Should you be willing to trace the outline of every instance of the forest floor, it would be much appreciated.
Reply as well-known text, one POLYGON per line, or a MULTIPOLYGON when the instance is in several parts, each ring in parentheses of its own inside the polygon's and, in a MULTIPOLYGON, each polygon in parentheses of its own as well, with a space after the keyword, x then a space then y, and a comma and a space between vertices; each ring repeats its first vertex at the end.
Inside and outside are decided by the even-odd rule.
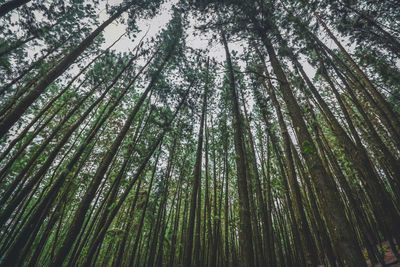
MULTIPOLYGON (((387 241, 383 243, 382 246, 385 251, 385 263, 388 265, 386 266, 395 267, 400 267, 400 263, 393 254, 391 250, 390 249, 388 242, 387 241)), ((373 267, 379 267, 383 266, 380 264, 378 264, 373 267)), ((368 266, 371 266, 371 264, 368 260, 368 266)))

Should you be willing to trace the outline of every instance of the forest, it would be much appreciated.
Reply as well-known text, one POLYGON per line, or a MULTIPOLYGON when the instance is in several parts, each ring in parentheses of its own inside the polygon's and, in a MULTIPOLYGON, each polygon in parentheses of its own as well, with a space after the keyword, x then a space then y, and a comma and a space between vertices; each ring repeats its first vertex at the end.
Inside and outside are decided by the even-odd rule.
POLYGON ((327 267, 400 266, 400 4, 395 0, 110 0, 0 0, 0 267, 27 266, 110 266, 255 267, 272 266, 322 266, 327 267))

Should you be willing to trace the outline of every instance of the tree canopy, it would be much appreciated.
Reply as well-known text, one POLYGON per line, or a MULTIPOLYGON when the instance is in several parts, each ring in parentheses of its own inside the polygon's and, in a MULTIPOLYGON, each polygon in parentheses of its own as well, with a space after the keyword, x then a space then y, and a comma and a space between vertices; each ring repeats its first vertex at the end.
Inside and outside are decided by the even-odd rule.
POLYGON ((0 215, 0 266, 212 266, 388 266, 400 260, 400 9, 396 1, 357 0, 323 1, 283 0, 198 0, 126 0, 114 1, 92 0, 1 0, 0 5, 0 215), (153 26, 164 20, 168 21, 157 30, 153 26))

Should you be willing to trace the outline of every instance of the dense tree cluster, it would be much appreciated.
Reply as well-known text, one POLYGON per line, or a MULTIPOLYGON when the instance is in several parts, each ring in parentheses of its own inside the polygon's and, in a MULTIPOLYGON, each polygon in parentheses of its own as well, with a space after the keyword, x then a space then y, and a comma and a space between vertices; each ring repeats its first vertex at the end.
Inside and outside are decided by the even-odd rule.
POLYGON ((363 266, 379 264, 386 266, 385 255, 390 252, 400 261, 400 5, 395 1, 358 0, 322 1, 287 0, 201 0, 197 1, 125 0, 115 3, 97 0, 2 0, 0 4, 0 257, 0 266, 316 266, 363 266), (137 37, 141 22, 169 13, 170 21, 154 36, 137 37), (127 31, 105 46, 104 29, 117 23, 127 31), (123 37, 132 39, 131 45, 124 54, 113 48, 123 37), (201 49, 190 46, 194 35, 207 39, 210 45, 201 49), (212 56, 211 49, 217 49, 222 59, 212 56), (103 22, 100 13, 108 13, 103 22))

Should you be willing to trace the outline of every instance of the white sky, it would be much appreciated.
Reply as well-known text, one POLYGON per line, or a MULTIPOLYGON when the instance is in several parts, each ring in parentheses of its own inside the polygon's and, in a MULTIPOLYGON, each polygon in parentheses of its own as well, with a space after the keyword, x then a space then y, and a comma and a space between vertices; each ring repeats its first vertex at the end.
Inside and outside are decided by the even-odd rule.
MULTIPOLYGON (((131 40, 128 36, 123 36, 119 42, 114 45, 112 49, 121 52, 126 52, 134 48, 137 44, 147 32, 146 38, 156 37, 160 30, 170 21, 172 14, 171 7, 179 1, 177 0, 170 0, 165 2, 164 2, 160 9, 161 10, 160 14, 149 20, 141 20, 137 22, 139 32, 134 40, 131 40)), ((193 37, 194 25, 190 25, 191 27, 188 33, 189 35, 186 41, 187 46, 196 49, 209 49, 209 56, 213 57, 222 62, 225 58, 225 54, 222 45, 218 42, 213 43, 212 47, 209 47, 208 42, 211 37, 203 34, 194 36, 193 37)), ((103 45, 103 49, 110 45, 124 33, 126 29, 126 25, 116 22, 114 22, 105 29, 104 34, 105 42, 103 45)), ((242 52, 243 48, 237 43, 230 43, 229 45, 231 50, 242 52)), ((100 14, 100 23, 108 18, 108 14, 106 13, 105 8, 101 7, 102 12, 100 14)), ((121 3, 123 0, 114 0, 109 2, 110 5, 115 6, 121 3)), ((196 20, 192 20, 190 24, 195 24, 196 20)), ((124 14, 123 17, 126 18, 128 14, 124 14)))
MULTIPOLYGON (((132 40, 127 36, 123 36, 119 42, 114 45, 112 49, 121 52, 127 52, 133 49, 147 32, 147 38, 155 37, 160 30, 167 24, 171 17, 172 13, 171 8, 173 3, 178 1, 176 0, 172 0, 164 3, 160 9, 163 12, 150 20, 139 20, 137 23, 139 32, 134 40, 132 40)), ((110 45, 124 33, 126 29, 126 25, 118 22, 114 22, 105 29, 103 34, 106 42, 102 45, 104 49, 110 45)), ((99 16, 101 22, 105 20, 110 16, 105 12, 105 8, 101 7, 102 11, 99 16)), ((120 0, 113 0, 108 2, 112 6, 116 6, 123 2, 120 0)), ((127 13, 125 13, 121 16, 125 19, 127 18, 127 13)), ((100 4, 104 6, 104 3, 100 4)))

